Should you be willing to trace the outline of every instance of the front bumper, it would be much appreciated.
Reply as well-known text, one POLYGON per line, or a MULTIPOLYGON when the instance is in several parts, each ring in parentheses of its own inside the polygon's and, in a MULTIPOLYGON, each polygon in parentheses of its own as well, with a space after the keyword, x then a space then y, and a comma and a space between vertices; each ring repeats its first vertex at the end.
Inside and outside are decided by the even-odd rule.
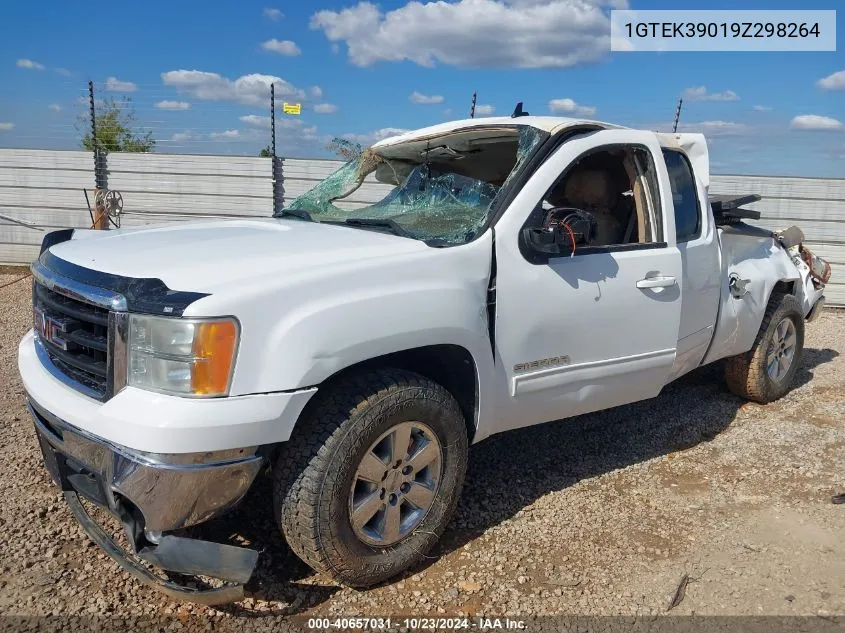
MULTIPOLYGON (((247 492, 261 467, 263 459, 253 448, 214 452, 167 455, 137 452, 108 442, 75 428, 49 412, 30 398, 28 403, 42 448, 49 448, 67 463, 67 475, 77 491, 114 513, 119 499, 132 504, 142 515, 144 529, 151 532, 171 531, 199 523, 226 512, 237 504, 247 492)), ((59 472, 52 476, 59 483, 59 472)))
POLYGON ((39 358, 32 330, 22 338, 18 352, 18 365, 46 465, 84 531, 129 573, 173 597, 206 604, 226 603, 239 599, 257 561, 257 551, 176 536, 169 532, 205 521, 234 507, 249 489, 263 462, 256 448, 287 441, 296 421, 317 388, 206 399, 182 398, 125 387, 105 403, 86 396, 49 371, 39 358), (132 551, 120 548, 88 515, 79 497, 99 505, 121 521, 132 551), (161 579, 139 562, 139 558, 161 569, 186 575, 213 577, 228 583, 222 588, 196 590, 161 579))
POLYGON ((50 413, 30 398, 28 402, 46 467, 53 480, 62 490, 71 510, 87 534, 127 571, 172 596, 207 604, 239 600, 257 562, 258 553, 253 550, 174 536, 163 533, 198 523, 227 512, 243 498, 262 466, 263 458, 250 449, 201 454, 156 455, 129 450, 77 429, 50 413), (121 521, 134 555, 165 570, 182 574, 210 576, 235 584, 207 590, 187 588, 159 578, 129 556, 90 517, 79 500, 80 496, 100 506, 121 521))

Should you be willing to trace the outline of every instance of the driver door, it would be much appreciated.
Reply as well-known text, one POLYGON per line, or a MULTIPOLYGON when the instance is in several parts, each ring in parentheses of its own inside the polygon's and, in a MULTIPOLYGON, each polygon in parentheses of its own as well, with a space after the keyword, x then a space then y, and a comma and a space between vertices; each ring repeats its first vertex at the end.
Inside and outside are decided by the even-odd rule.
POLYGON ((496 312, 495 329, 496 359, 500 381, 508 386, 501 405, 500 430, 563 418, 657 396, 667 381, 675 358, 681 310, 681 257, 675 243, 674 215, 670 190, 660 147, 653 133, 626 130, 597 131, 565 142, 533 175, 495 226, 496 254, 496 312), (532 262, 521 236, 523 229, 539 221, 537 209, 553 186, 560 183, 584 158, 605 150, 637 156, 643 168, 632 182, 642 179, 638 193, 641 203, 651 206, 652 226, 632 243, 594 247, 582 247, 532 262))

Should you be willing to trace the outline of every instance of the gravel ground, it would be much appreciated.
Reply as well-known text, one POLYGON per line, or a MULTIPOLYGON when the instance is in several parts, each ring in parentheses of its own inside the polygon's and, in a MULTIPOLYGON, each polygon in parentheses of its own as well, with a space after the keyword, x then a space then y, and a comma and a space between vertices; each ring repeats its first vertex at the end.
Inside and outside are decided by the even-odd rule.
MULTIPOLYGON (((766 615, 845 615, 845 506, 831 504, 831 495, 845 491, 845 311, 829 310, 808 329, 804 359, 794 392, 769 407, 745 403, 725 391, 719 366, 706 367, 669 386, 660 397, 643 403, 497 436, 473 447, 469 475, 456 518, 427 563, 397 582, 364 592, 339 587, 297 562, 287 551, 271 520, 266 483, 257 487, 240 510, 204 529, 224 537, 235 532, 264 550, 244 603, 217 609, 175 603, 132 579, 94 546, 80 530, 43 469, 16 368, 17 343, 32 321, 28 280, 0 288, 0 380, 4 385, 0 430, 0 613, 19 615, 112 615, 133 618, 170 615, 186 628, 237 625, 238 630, 279 623, 288 615, 601 615, 663 615, 683 578, 687 579, 684 597, 671 614, 766 615)), ((21 276, 19 271, 0 269, 0 286, 21 276)))

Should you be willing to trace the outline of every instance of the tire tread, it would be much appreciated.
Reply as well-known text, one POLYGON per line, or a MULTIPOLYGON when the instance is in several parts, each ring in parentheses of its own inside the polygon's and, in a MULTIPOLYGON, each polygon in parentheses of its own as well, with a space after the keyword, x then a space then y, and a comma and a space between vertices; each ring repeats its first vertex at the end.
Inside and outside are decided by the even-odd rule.
MULTIPOLYGON (((435 400, 452 414, 463 417, 456 402, 446 389, 422 376, 405 370, 385 368, 350 375, 319 391, 315 397, 316 401, 309 408, 277 460, 273 473, 274 513, 291 550, 311 567, 354 586, 366 586, 373 583, 355 570, 338 563, 344 558, 330 555, 337 552, 331 543, 321 542, 321 520, 318 508, 322 483, 336 446, 340 444, 346 434, 355 431, 352 422, 361 415, 377 416, 393 404, 390 397, 404 391, 418 392, 417 397, 423 394, 430 400, 435 400)), ((457 504, 458 490, 450 502, 452 511, 457 504)), ((465 468, 466 454, 464 449, 461 468, 465 468)))
MULTIPOLYGON (((763 343, 767 338, 772 322, 787 316, 790 311, 796 313, 800 319, 798 329, 803 327, 803 317, 797 300, 792 294, 778 293, 772 295, 766 309, 752 348, 747 352, 730 357, 725 360, 724 373, 727 386, 732 393, 745 399, 764 404, 780 398, 784 393, 775 392, 767 375, 765 358, 767 351, 767 345, 763 343)), ((797 332, 799 339, 793 362, 794 366, 800 362, 803 331, 797 332)))

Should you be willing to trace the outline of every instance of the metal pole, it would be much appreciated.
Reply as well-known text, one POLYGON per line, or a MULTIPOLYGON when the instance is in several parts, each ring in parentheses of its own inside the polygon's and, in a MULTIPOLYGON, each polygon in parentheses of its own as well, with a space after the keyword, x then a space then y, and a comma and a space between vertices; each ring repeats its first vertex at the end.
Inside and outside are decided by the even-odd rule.
POLYGON ((683 101, 682 97, 679 100, 675 115, 673 126, 673 133, 677 132, 683 101))
POLYGON ((270 89, 271 145, 271 154, 273 186, 273 216, 284 207, 284 186, 281 167, 281 160, 277 158, 276 153, 275 111, 275 93, 274 84, 271 83, 270 89))
MULTIPOLYGON (((108 189, 107 178, 106 153, 103 149, 97 132, 96 119, 95 98, 93 81, 89 80, 88 84, 89 94, 89 102, 95 174, 95 192, 108 189)), ((95 194, 95 210, 97 214, 92 223, 92 228, 103 230, 108 230, 108 215, 96 204, 97 197, 95 194)))
POLYGON ((93 81, 88 81, 90 118, 91 124, 91 130, 93 149, 93 154, 95 174, 95 187, 99 187, 99 169, 98 144, 96 124, 95 102, 93 81))
POLYGON ((275 95, 274 84, 271 83, 270 90, 271 99, 270 100, 271 131, 271 155, 274 159, 276 156, 276 144, 275 121, 275 95))
POLYGON ((474 118, 477 96, 477 91, 474 91, 472 98, 470 113, 470 118, 474 118))

